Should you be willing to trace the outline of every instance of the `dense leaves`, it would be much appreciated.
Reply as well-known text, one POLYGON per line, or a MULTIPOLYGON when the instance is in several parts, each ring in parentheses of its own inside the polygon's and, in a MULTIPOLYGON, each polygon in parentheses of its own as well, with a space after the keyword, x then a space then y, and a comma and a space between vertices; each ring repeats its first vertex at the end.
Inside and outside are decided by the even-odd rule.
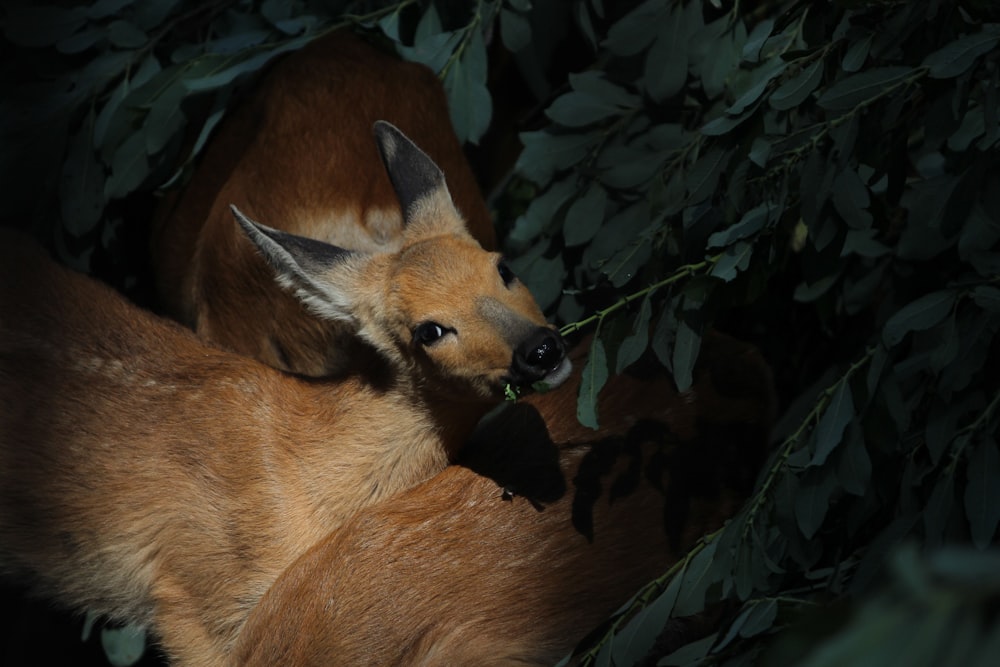
POLYGON ((679 390, 688 388, 707 326, 729 328, 758 342, 774 367, 785 412, 776 429, 776 444, 749 500, 730 522, 701 541, 616 615, 603 635, 578 651, 581 664, 886 664, 890 658, 923 665, 946 649, 955 664, 969 664, 997 652, 997 528, 1000 521, 1000 341, 1000 11, 983 0, 892 2, 757 2, 654 0, 610 4, 599 0, 317 3, 288 0, 205 3, 100 0, 89 7, 15 6, 5 9, 4 33, 11 47, 32 54, 27 74, 5 65, 2 170, 10 195, 6 214, 51 238, 67 260, 85 265, 93 246, 109 244, 124 220, 116 203, 130 195, 183 182, 175 164, 193 161, 237 88, 274 58, 344 24, 390 42, 403 57, 426 63, 440 74, 449 95, 452 120, 463 141, 488 139, 499 96, 489 87, 491 71, 511 61, 540 102, 519 135, 523 147, 500 199, 501 227, 516 270, 568 335, 586 328, 594 333, 576 410, 582 424, 600 426, 595 397, 610 375, 638 364, 659 363, 671 371, 679 390), (662 655, 657 640, 668 619, 727 609, 715 631, 662 655), (559 72, 553 52, 572 46, 578 53, 570 72, 559 72), (810 609, 834 609, 817 621, 810 609))

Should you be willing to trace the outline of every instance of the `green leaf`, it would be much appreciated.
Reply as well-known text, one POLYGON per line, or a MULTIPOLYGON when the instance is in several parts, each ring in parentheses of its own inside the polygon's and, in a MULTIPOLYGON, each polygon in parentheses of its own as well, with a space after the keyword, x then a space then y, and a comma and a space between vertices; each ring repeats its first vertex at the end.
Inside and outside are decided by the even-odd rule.
POLYGON ((616 354, 616 373, 620 374, 629 366, 639 359, 648 347, 649 333, 649 328, 652 312, 651 299, 652 293, 647 293, 641 304, 640 310, 633 323, 632 333, 621 341, 616 354))
POLYGON ((500 12, 500 27, 501 37, 504 45, 509 51, 514 52, 520 51, 531 43, 531 29, 529 21, 523 14, 502 8, 500 12))
POLYGON ((797 524, 803 536, 808 540, 812 539, 822 525, 828 511, 830 496, 836 484, 836 477, 831 472, 818 468, 813 468, 801 479, 799 489, 793 509, 797 524))
POLYGON ((93 148, 92 143, 91 129, 93 121, 93 111, 79 132, 70 140, 68 153, 63 164, 59 187, 59 200, 62 223, 68 233, 76 237, 83 236, 92 230, 101 217, 105 207, 104 190, 106 176, 104 167, 93 148))
POLYGON ((928 55, 923 61, 922 66, 929 68, 929 76, 936 79, 951 78, 962 74, 968 70, 978 58, 993 49, 1000 40, 1000 26, 985 27, 978 33, 964 36, 928 55))
POLYGON ((841 382, 837 389, 834 393, 816 428, 816 448, 809 466, 822 466, 835 448, 842 442, 844 431, 852 420, 855 413, 853 395, 849 382, 841 382))
POLYGON ((818 106, 828 110, 841 111, 850 110, 883 94, 886 89, 905 79, 913 74, 913 68, 896 66, 875 68, 843 78, 832 85, 817 99, 818 106))
POLYGON ((647 239, 640 237, 629 240, 627 244, 616 252, 602 267, 603 272, 607 275, 614 287, 621 287, 630 281, 647 262, 652 254, 652 248, 647 239))
POLYGON ((591 240, 600 228, 603 221, 607 199, 607 193, 598 183, 592 183, 585 193, 571 204, 566 215, 563 227, 563 235, 566 245, 570 247, 580 245, 591 240))
POLYGON ((886 323, 883 329, 882 336, 883 343, 890 348, 898 344, 909 332, 926 330, 942 321, 947 314, 951 311, 958 298, 958 291, 951 289, 944 289, 923 296, 897 311, 886 323))
POLYGON ((682 667, 699 664, 701 660, 707 656, 710 650, 718 638, 718 633, 714 632, 709 635, 698 640, 688 643, 664 657, 656 664, 668 667, 682 667))
POLYGON ((730 107, 726 110, 726 114, 732 116, 739 115, 760 99, 770 82, 779 76, 787 68, 787 63, 778 58, 766 65, 756 69, 750 79, 751 85, 739 95, 730 107))
POLYGON ((754 601, 754 602, 747 611, 745 622, 739 632, 739 635, 744 638, 749 638, 760 634, 772 628, 777 617, 778 606, 776 600, 771 598, 754 601))
POLYGON ((972 538, 977 548, 984 550, 991 546, 1000 516, 1000 457, 996 440, 990 435, 979 440, 969 458, 966 471, 967 481, 964 500, 972 538))
POLYGON ((869 33, 868 35, 860 39, 855 40, 848 48, 842 61, 841 66, 844 71, 853 73, 861 69, 869 53, 874 37, 874 33, 869 33))
POLYGON ((748 156, 749 160, 761 168, 765 167, 772 148, 772 142, 764 137, 755 137, 752 143, 748 156))
POLYGON ((539 196, 533 199, 525 213, 516 220, 508 240, 515 243, 526 243, 533 240, 550 229, 556 216, 561 208, 576 190, 575 179, 566 178, 555 183, 539 196))
POLYGON ((688 390, 693 382, 693 370, 699 353, 701 342, 701 334, 682 319, 678 323, 675 339, 672 360, 672 366, 674 373, 674 380, 679 391, 683 392, 688 390))
POLYGON ((108 36, 112 44, 123 49, 136 49, 145 45, 148 40, 147 34, 137 26, 128 21, 119 19, 110 23, 107 28, 108 32, 108 36))
POLYGON ((658 24, 661 28, 652 46, 646 54, 644 83, 646 90, 653 100, 662 101, 671 98, 682 90, 687 79, 688 67, 687 38, 685 20, 686 13, 681 3, 676 3, 667 18, 659 20, 658 24))
POLYGON ((565 94, 556 99, 545 111, 546 115, 555 122, 568 127, 580 127, 622 114, 621 108, 608 100, 577 91, 573 91, 565 94))
POLYGON ((577 418, 581 424, 596 430, 599 425, 598 421, 597 402, 598 395, 608 378, 608 369, 606 355, 603 344, 599 337, 595 335, 592 341, 589 356, 583 369, 577 404, 577 418))
POLYGON ((708 239, 706 245, 708 249, 728 246, 737 241, 753 236, 762 229, 767 222, 772 207, 770 203, 764 203, 753 208, 746 212, 738 222, 719 232, 712 234, 708 239))
POLYGON ((722 256, 712 268, 710 275, 726 282, 731 282, 741 272, 747 269, 753 253, 753 243, 749 241, 739 241, 733 245, 727 247, 722 256))
POLYGON ((448 99, 450 115, 456 134, 460 141, 477 144, 489 126, 492 114, 492 98, 486 86, 487 70, 487 56, 482 34, 476 30, 469 40, 461 60, 453 62, 444 80, 444 84, 448 99))
POLYGON ((663 161, 662 153, 632 146, 616 145, 602 151, 597 165, 601 172, 600 177, 601 181, 610 187, 621 190, 636 189, 645 184, 658 173, 663 161))
POLYGON ((186 95, 186 91, 183 85, 178 82, 166 90, 155 101, 143 123, 143 129, 146 139, 146 151, 151 155, 158 153, 175 137, 179 137, 186 121, 181 104, 186 95))
POLYGON ((742 56, 743 60, 753 63, 758 62, 761 49, 773 31, 774 23, 774 19, 769 18, 761 21, 755 25, 742 49, 742 56))
POLYGON ((111 173, 105 184, 104 193, 106 199, 123 197, 137 189, 144 181, 149 172, 149 167, 146 150, 144 134, 138 132, 131 135, 115 150, 111 163, 111 173))
POLYGON ((564 170, 574 166, 587 155, 590 150, 600 139, 599 133, 591 133, 579 132, 555 135, 546 131, 523 132, 519 136, 524 148, 516 163, 515 170, 536 184, 543 185, 549 182, 557 171, 564 170))
POLYGON ((662 632, 675 606, 686 570, 686 563, 679 573, 675 575, 662 593, 651 603, 640 611, 614 639, 612 658, 614 665, 633 664, 647 655, 662 632))
POLYGON ((688 562, 674 607, 674 614, 679 617, 686 616, 701 612, 705 609, 705 596, 708 588, 720 578, 722 569, 729 566, 723 559, 716 559, 718 539, 710 542, 688 562))
POLYGON ((862 430, 856 421, 852 421, 847 427, 843 444, 840 448, 837 475, 841 485, 847 493, 858 496, 864 496, 868 489, 871 479, 872 463, 865 444, 862 430))
POLYGON ((972 291, 973 300, 977 306, 986 311, 993 313, 1000 313, 1000 288, 988 285, 982 285, 975 287, 972 291))
POLYGON ((212 90, 230 85, 235 80, 239 77, 256 72, 278 55, 301 48, 313 38, 310 34, 282 43, 270 50, 258 53, 210 75, 191 79, 185 79, 184 84, 189 92, 198 92, 212 90))
POLYGON ((623 109, 633 109, 641 107, 642 101, 640 97, 628 92, 622 87, 608 80, 605 73, 599 70, 590 70, 580 73, 570 73, 568 77, 571 86, 574 91, 600 99, 623 109))
POLYGON ((662 15, 666 10, 661 0, 647 0, 610 26, 604 45, 607 49, 617 56, 630 56, 640 53, 650 44, 657 34, 657 30, 663 21, 662 15))
POLYGON ((833 184, 832 199, 835 208, 847 225, 853 229, 867 229, 872 226, 873 219, 871 214, 866 210, 870 204, 869 190, 853 168, 844 168, 836 177, 833 184))
POLYGON ((687 172, 686 183, 690 203, 698 203, 710 197, 714 193, 719 180, 728 163, 732 151, 715 147, 699 158, 696 162, 687 172))
POLYGON ((927 501, 922 514, 923 518, 925 538, 929 544, 935 546, 941 543, 946 529, 950 523, 955 503, 954 476, 946 473, 937 483, 927 501))

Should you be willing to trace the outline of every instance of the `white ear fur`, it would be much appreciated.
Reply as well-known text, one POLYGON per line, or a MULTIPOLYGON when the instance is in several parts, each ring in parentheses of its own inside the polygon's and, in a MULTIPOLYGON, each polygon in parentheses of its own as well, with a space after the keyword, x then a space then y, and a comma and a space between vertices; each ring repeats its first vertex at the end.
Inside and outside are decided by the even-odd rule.
POLYGON ((329 320, 354 322, 353 309, 354 277, 357 273, 356 254, 339 247, 309 238, 283 232, 255 222, 243 214, 234 204, 231 209, 237 222, 274 271, 276 281, 291 292, 308 308, 319 317, 329 320))

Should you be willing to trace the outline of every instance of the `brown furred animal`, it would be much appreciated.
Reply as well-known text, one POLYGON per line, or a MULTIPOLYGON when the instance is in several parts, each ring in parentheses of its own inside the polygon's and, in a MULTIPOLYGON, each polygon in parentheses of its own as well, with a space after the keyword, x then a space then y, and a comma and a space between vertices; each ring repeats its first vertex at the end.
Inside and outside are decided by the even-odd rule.
POLYGON ((161 302, 168 314, 196 330, 200 337, 278 368, 317 377, 335 374, 353 362, 352 331, 336 322, 317 319, 295 299, 274 285, 271 272, 232 222, 229 206, 236 205, 252 219, 268 221, 282 230, 364 253, 397 249, 402 227, 401 209, 369 136, 376 120, 386 120, 417 141, 444 172, 451 192, 472 236, 488 251, 496 247, 491 218, 449 121, 447 103, 441 83, 428 68, 384 54, 344 30, 319 39, 275 64, 244 102, 222 121, 186 187, 179 195, 171 194, 157 212, 153 236, 153 259, 161 302))
POLYGON ((297 560, 280 577, 249 616, 229 664, 247 667, 346 665, 358 666, 553 665, 651 578, 663 573, 683 551, 734 513, 752 485, 775 410, 770 372, 755 348, 721 335, 708 335, 691 391, 679 395, 666 378, 612 377, 600 397, 602 424, 597 433, 578 425, 573 390, 534 396, 483 425, 463 456, 468 467, 452 466, 423 484, 362 511, 297 560), (505 501, 502 486, 517 494, 505 501))
POLYGON ((396 128, 379 123, 375 135, 406 217, 395 252, 367 254, 349 251, 258 225, 236 212, 240 223, 287 289, 321 317, 343 320, 356 337, 354 369, 341 377, 322 380, 294 376, 199 341, 190 332, 134 307, 107 287, 56 265, 21 236, 0 233, 0 571, 32 580, 38 593, 117 618, 152 624, 170 658, 183 665, 219 665, 251 608, 285 567, 358 509, 426 480, 452 461, 481 416, 504 396, 505 384, 558 383, 570 372, 560 336, 545 321, 526 288, 516 280, 496 253, 486 252, 467 234, 436 166, 396 128))

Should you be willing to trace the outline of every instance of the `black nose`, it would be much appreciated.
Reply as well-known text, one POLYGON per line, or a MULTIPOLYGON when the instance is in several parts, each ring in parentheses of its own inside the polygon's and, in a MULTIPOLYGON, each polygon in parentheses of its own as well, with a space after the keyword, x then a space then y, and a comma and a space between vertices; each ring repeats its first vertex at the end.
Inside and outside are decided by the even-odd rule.
POLYGON ((557 331, 547 328, 539 327, 525 340, 515 350, 511 371, 515 384, 527 385, 544 378, 559 365, 566 355, 566 349, 562 338, 557 331))

